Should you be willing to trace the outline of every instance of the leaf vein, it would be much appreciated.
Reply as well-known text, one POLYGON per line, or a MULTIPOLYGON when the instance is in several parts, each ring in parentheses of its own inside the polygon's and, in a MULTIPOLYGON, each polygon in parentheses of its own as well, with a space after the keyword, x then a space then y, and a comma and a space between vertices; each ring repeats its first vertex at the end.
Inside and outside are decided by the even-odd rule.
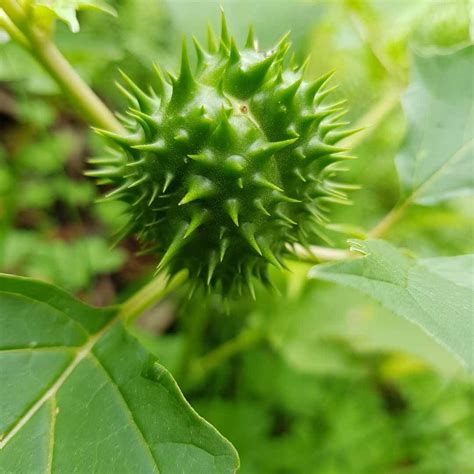
POLYGON ((85 344, 78 349, 75 357, 71 362, 42 395, 18 421, 0 442, 0 450, 4 448, 8 443, 49 400, 55 395, 82 360, 90 353, 93 347, 100 338, 116 323, 118 316, 112 319, 99 331, 88 339, 85 344))
POLYGON ((53 459, 54 454, 55 428, 56 428, 57 408, 56 398, 54 395, 51 399, 51 421, 49 434, 48 453, 48 467, 47 472, 50 474, 52 473, 53 459))
POLYGON ((136 427, 144 446, 151 457, 154 463, 157 468, 157 472, 160 472, 158 467, 159 463, 151 449, 146 438, 142 428, 134 416, 132 411, 125 396, 119 386, 115 381, 112 376, 108 370, 99 358, 92 352, 89 353, 90 357, 96 361, 97 365, 101 368, 117 391, 121 398, 126 409, 130 419, 136 427))

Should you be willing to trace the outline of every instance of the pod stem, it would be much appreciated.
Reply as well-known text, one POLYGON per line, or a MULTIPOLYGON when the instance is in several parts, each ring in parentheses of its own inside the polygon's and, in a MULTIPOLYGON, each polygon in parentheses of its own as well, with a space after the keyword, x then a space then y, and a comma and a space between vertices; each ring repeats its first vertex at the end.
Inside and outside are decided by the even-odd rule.
POLYGON ((195 361, 192 366, 193 374, 196 379, 201 380, 220 366, 225 362, 238 354, 256 345, 265 339, 264 334, 260 329, 252 328, 245 328, 240 334, 212 350, 195 361))
POLYGON ((356 257, 360 254, 345 249, 333 248, 318 246, 314 245, 306 248, 299 244, 295 244, 292 246, 288 246, 288 249, 293 252, 299 261, 314 263, 322 263, 343 260, 356 257))
POLYGON ((171 292, 186 281, 188 277, 188 270, 182 270, 175 275, 169 280, 165 273, 160 273, 141 289, 122 304, 118 316, 128 324, 132 323, 135 319, 144 313, 148 309, 160 301, 171 292))
POLYGON ((27 11, 16 0, 0 0, 0 8, 4 13, 0 12, 0 22, 12 39, 16 41, 35 58, 55 81, 65 95, 76 109, 90 125, 105 129, 122 135, 126 131, 108 108, 76 72, 47 35, 33 24, 27 11))

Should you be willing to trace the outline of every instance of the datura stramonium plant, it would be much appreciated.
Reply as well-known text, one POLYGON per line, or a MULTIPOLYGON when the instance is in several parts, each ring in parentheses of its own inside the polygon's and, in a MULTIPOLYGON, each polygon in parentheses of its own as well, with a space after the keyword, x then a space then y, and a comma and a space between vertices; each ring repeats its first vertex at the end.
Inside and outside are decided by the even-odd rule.
POLYGON ((184 43, 179 77, 167 73, 166 81, 157 67, 154 83, 144 91, 124 74, 126 88, 121 88, 131 103, 126 116, 120 118, 129 133, 123 136, 100 130, 112 142, 115 150, 108 157, 91 160, 98 168, 88 173, 113 188, 105 197, 123 201, 128 204, 129 221, 120 236, 135 234, 148 250, 161 256, 158 270, 165 269, 171 274, 186 268, 194 285, 201 283, 226 295, 247 288, 253 293, 253 278, 267 283, 269 264, 281 268, 289 245, 296 243, 307 245, 320 240, 327 221, 328 203, 347 203, 345 191, 352 186, 337 182, 334 177, 341 168, 341 161, 351 158, 337 143, 355 131, 342 129, 345 123, 339 121, 345 111, 340 104, 328 101, 331 90, 327 85, 331 73, 310 82, 303 79, 304 68, 287 59, 289 43, 285 36, 272 50, 259 51, 251 29, 243 49, 239 50, 229 33, 223 17, 221 39, 217 42, 209 29, 207 51, 194 39, 197 67, 192 67, 184 43))

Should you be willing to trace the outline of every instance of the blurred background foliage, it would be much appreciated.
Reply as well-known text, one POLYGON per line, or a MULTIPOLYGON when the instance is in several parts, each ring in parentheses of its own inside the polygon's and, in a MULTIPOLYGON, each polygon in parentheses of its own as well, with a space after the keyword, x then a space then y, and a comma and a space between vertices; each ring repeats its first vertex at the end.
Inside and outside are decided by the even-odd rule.
MULTIPOLYGON (((220 300, 198 293, 188 302, 186 288, 145 315, 133 331, 177 377, 192 405, 234 443, 240 454, 243 473, 474 473, 474 392, 472 380, 456 359, 419 329, 356 292, 321 282, 306 282, 307 264, 291 263, 292 274, 274 275, 277 293, 259 292, 256 302, 243 298, 224 308, 220 300)), ((142 85, 149 81, 154 61, 172 68, 177 65, 181 35, 203 38, 208 20, 217 30, 220 4, 225 10, 232 33, 242 42, 249 23, 253 23, 262 47, 269 47, 289 29, 295 53, 301 61, 309 55, 307 73, 310 78, 334 68, 341 98, 347 98, 351 123, 371 125, 352 140, 358 160, 352 162, 346 178, 363 186, 353 196, 354 206, 333 210, 333 222, 351 224, 357 236, 373 226, 397 201, 399 192, 394 160, 407 128, 399 98, 409 81, 412 54, 448 53, 473 41, 472 4, 467 0, 407 0, 261 1, 109 0, 119 17, 80 11, 81 32, 73 35, 63 23, 56 26, 56 43, 80 73, 112 108, 119 110, 125 105, 113 84, 121 67, 142 85)), ((87 158, 100 152, 103 143, 76 117, 58 93, 55 85, 27 54, 0 35, 0 271, 41 278, 56 283, 95 305, 109 304, 124 297, 151 277, 155 259, 136 255, 137 245, 132 238, 111 249, 112 236, 122 220, 120 203, 96 204, 100 192, 83 174, 87 158)), ((446 256, 473 252, 473 201, 463 198, 428 207, 413 206, 389 234, 390 240, 423 256, 446 256)), ((334 245, 344 246, 348 237, 335 226, 329 237, 334 245)))

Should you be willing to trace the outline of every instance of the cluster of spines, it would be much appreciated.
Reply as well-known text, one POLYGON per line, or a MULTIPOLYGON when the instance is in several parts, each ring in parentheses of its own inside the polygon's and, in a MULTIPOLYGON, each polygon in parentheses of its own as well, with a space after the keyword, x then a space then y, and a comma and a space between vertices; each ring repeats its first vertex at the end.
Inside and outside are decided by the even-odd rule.
POLYGON ((101 168, 87 173, 117 187, 106 195, 108 199, 119 198, 129 203, 131 219, 118 237, 135 232, 143 241, 152 243, 148 250, 162 252, 159 270, 170 265, 173 272, 179 270, 176 265, 188 265, 182 250, 195 232, 211 221, 210 229, 218 233, 217 245, 209 249, 205 257, 206 262, 190 269, 196 281, 203 281, 209 286, 218 283, 213 280, 217 267, 230 264, 223 261, 226 254, 235 243, 234 231, 225 224, 213 224, 212 206, 206 207, 208 201, 222 197, 223 193, 204 173, 186 176, 186 167, 193 163, 202 169, 218 168, 220 172, 233 178, 238 188, 243 190, 250 185, 262 189, 263 193, 253 198, 251 207, 258 212, 269 235, 264 235, 246 214, 240 200, 226 196, 220 206, 251 249, 251 253, 237 259, 236 268, 228 267, 228 273, 236 272, 231 283, 223 281, 224 291, 246 284, 253 293, 252 277, 267 281, 267 262, 282 269, 285 244, 298 242, 308 246, 315 235, 322 236, 321 230, 327 221, 326 203, 348 203, 345 191, 354 187, 333 181, 334 174, 341 170, 340 161, 351 158, 337 143, 357 131, 340 129, 347 124, 339 121, 344 113, 341 102, 324 106, 324 101, 333 89, 326 87, 331 73, 309 83, 303 81, 303 66, 285 66, 284 59, 289 46, 286 37, 272 50, 266 54, 258 53, 251 28, 242 55, 229 33, 223 16, 221 39, 218 45, 210 28, 207 51, 193 38, 197 61, 196 73, 192 71, 185 43, 182 52, 180 75, 176 77, 169 73, 167 82, 157 66, 153 87, 146 93, 126 75, 122 74, 127 87, 118 86, 130 102, 130 108, 121 119, 131 132, 124 136, 101 130, 101 134, 107 136, 124 151, 93 161, 101 168), (216 160, 206 141, 213 140, 222 145, 236 139, 231 119, 237 101, 241 102, 240 111, 243 116, 250 110, 261 136, 250 130, 247 148, 222 160, 216 160), (182 119, 193 127, 181 127, 179 117, 184 105, 193 101, 198 89, 214 87, 221 101, 219 109, 211 114, 205 104, 194 104, 182 119), (169 218, 171 213, 196 202, 201 204, 176 222, 169 218), (264 172, 245 173, 246 168, 265 169, 272 159, 277 170, 270 177, 264 172), (172 122, 172 144, 156 131, 172 122), (163 116, 164 106, 170 116, 175 110, 179 118, 173 121, 163 116), (182 160, 169 160, 172 151, 184 153, 182 160), (173 235, 159 234, 165 226, 172 227, 173 235), (158 170, 150 166, 150 156, 163 168, 158 170), (207 137, 199 144, 199 136, 207 137))

